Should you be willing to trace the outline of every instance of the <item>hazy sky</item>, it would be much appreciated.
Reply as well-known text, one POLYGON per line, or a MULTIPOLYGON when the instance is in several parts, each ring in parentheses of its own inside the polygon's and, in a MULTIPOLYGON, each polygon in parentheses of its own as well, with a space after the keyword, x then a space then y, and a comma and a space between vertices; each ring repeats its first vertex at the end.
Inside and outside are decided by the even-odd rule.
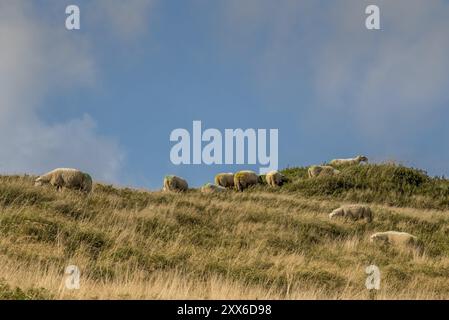
POLYGON ((194 186, 213 181, 214 173, 260 166, 176 166, 170 163, 170 132, 178 127, 192 130, 192 120, 201 120, 205 128, 274 128, 279 129, 279 167, 316 164, 335 158, 365 154, 373 161, 395 160, 404 164, 422 168, 435 175, 449 175, 449 37, 449 0, 340 1, 294 0, 194 0, 178 1, 146 0, 0 0, 0 174, 41 173, 56 167, 75 167, 91 172, 97 180, 154 189, 161 186, 163 175, 173 173, 184 177, 194 186), (81 31, 65 30, 65 6, 76 3, 81 8, 81 31), (377 4, 381 10, 381 31, 370 31, 365 28, 365 9, 368 4, 377 4))

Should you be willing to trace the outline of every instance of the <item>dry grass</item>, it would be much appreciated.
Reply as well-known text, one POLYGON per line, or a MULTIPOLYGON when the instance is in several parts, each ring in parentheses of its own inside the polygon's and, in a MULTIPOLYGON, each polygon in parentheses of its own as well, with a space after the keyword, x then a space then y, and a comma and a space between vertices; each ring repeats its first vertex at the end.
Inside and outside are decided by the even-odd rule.
POLYGON ((140 191, 97 185, 94 193, 87 197, 75 192, 58 193, 48 188, 34 188, 30 177, 0 177, 0 280, 0 298, 21 299, 290 299, 368 299, 373 298, 365 287, 365 267, 375 263, 381 270, 381 289, 376 294, 376 299, 449 299, 449 216, 447 211, 397 208, 379 204, 373 205, 375 216, 373 223, 351 222, 341 220, 329 221, 327 214, 345 201, 315 199, 292 192, 275 193, 262 189, 246 193, 202 194, 195 191, 179 194, 140 191), (392 248, 374 246, 367 241, 371 232, 397 230, 413 233, 423 239, 426 247, 424 254, 392 248), (64 270, 69 265, 77 265, 81 271, 80 290, 66 290, 64 270))

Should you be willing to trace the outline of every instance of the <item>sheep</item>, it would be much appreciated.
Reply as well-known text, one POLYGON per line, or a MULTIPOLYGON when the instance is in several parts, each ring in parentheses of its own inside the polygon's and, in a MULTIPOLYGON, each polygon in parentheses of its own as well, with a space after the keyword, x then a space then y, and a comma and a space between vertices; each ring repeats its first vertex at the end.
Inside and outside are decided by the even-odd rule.
POLYGON ((367 219, 365 220, 368 222, 372 222, 373 216, 372 210, 371 210, 369 206, 363 205, 344 205, 339 208, 334 210, 329 214, 329 218, 332 219, 336 217, 342 217, 349 218, 353 220, 367 219))
POLYGON ((268 185, 273 187, 282 186, 287 180, 285 176, 279 172, 277 171, 271 171, 266 174, 265 178, 268 185))
POLYGON ((227 190, 225 187, 209 183, 208 183, 201 187, 200 191, 203 193, 213 193, 225 191, 227 190))
POLYGON ((93 185, 93 181, 90 175, 86 173, 83 173, 84 177, 83 182, 83 186, 82 191, 87 192, 85 193, 90 193, 92 191, 93 185))
POLYGON ((188 185, 187 181, 182 178, 179 177, 174 175, 168 175, 170 176, 165 176, 163 184, 163 191, 187 191, 188 189, 188 185))
POLYGON ((310 178, 328 176, 332 176, 340 174, 340 171, 330 166, 323 166, 315 165, 308 168, 308 177, 310 178))
POLYGON ((257 174, 255 172, 251 171, 238 171, 234 176, 234 184, 236 189, 241 192, 248 187, 252 185, 255 185, 259 183, 259 178, 257 174))
POLYGON ((370 243, 379 243, 397 246, 398 247, 402 247, 412 249, 417 249, 421 253, 423 249, 423 243, 415 236, 405 232, 391 231, 387 231, 385 232, 379 232, 375 233, 370 236, 370 243))
POLYGON ((59 168, 38 177, 35 181, 35 186, 41 186, 49 184, 55 187, 58 191, 62 191, 64 189, 70 189, 79 190, 89 194, 92 190, 92 179, 90 175, 81 171, 76 169, 66 168, 59 168))
POLYGON ((362 162, 368 162, 368 158, 365 156, 360 155, 354 158, 342 159, 335 159, 331 160, 329 164, 333 166, 352 165, 357 165, 361 163, 362 162))
POLYGON ((232 173, 221 173, 216 175, 214 181, 217 186, 221 186, 227 188, 234 188, 234 174, 232 173))

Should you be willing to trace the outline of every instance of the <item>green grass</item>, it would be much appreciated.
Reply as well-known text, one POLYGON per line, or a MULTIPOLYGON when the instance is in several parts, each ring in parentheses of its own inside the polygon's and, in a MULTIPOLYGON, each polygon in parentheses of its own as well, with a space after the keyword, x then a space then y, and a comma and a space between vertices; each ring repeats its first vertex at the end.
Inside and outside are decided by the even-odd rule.
POLYGON ((17 288, 12 288, 2 279, 0 279, 0 300, 47 300, 52 298, 52 295, 48 293, 46 289, 42 288, 36 289, 28 289, 24 291, 20 288, 16 287, 17 288))
POLYGON ((283 187, 285 191, 298 193, 307 196, 318 196, 359 202, 378 203, 383 203, 395 206, 407 206, 420 208, 449 209, 449 180, 439 177, 430 177, 424 171, 393 164, 386 164, 376 165, 370 164, 338 168, 342 171, 340 175, 315 179, 307 179, 307 168, 290 168, 282 171, 292 182, 283 187))

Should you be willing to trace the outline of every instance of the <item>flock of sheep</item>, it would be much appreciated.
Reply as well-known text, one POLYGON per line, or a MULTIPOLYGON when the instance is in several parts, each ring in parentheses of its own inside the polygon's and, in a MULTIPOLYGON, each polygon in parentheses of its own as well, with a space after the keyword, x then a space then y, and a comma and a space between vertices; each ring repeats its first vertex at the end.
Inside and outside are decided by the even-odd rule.
MULTIPOLYGON (((229 189, 235 189, 241 192, 251 186, 253 186, 263 182, 263 176, 259 176, 254 172, 249 170, 245 170, 234 173, 221 173, 216 175, 214 180, 215 184, 211 184, 209 183, 201 187, 201 192, 206 193, 225 191, 229 189)), ((177 176, 172 175, 164 177, 163 191, 175 191, 180 192, 188 190, 188 184, 186 180, 177 176)), ((281 186, 287 181, 286 177, 278 171, 271 171, 264 176, 267 184, 272 187, 281 186)))
MULTIPOLYGON (((60 168, 52 171, 37 178, 35 181, 35 186, 51 185, 61 192, 64 189, 75 189, 89 194, 92 190, 92 179, 90 175, 76 169, 60 168)), ((224 191, 232 189, 242 192, 247 188, 263 182, 263 176, 259 176, 255 172, 246 170, 235 173, 221 173, 215 176, 214 184, 209 183, 201 187, 200 191, 204 193, 211 193, 224 191)), ((417 239, 417 237, 405 232, 391 231, 374 233, 370 238, 370 242, 377 242, 392 245, 418 249, 423 250, 422 242, 417 239)), ((337 175, 341 172, 334 167, 357 165, 363 162, 367 162, 368 158, 364 156, 358 156, 354 158, 344 159, 335 159, 329 162, 329 165, 317 165, 311 166, 308 170, 308 174, 309 178, 337 175)), ((344 205, 328 214, 330 219, 340 217, 353 220, 364 220, 368 223, 372 222, 373 218, 373 213, 370 207, 366 205, 355 204, 351 205, 344 205)), ((188 184, 186 180, 177 176, 171 175, 164 178, 163 187, 162 191, 173 192, 182 192, 188 190, 188 184)), ((271 171, 265 175, 265 181, 271 187, 278 187, 283 185, 287 180, 285 176, 277 171, 271 171)))
MULTIPOLYGON (((266 174, 264 178, 258 175, 252 171, 246 170, 235 173, 221 173, 215 176, 214 184, 209 183, 203 186, 200 190, 205 193, 224 191, 228 189, 235 189, 240 192, 249 187, 263 182, 263 178, 267 184, 272 187, 277 187, 281 186, 288 181, 286 177, 278 171, 272 171, 266 174)), ((356 156, 358 157, 345 159, 335 159, 329 162, 329 165, 314 165, 308 168, 308 173, 309 178, 337 175, 341 172, 334 167, 357 165, 368 160, 367 156, 356 156)), ((188 184, 186 180, 177 176, 170 175, 164 178, 163 191, 188 191, 188 184)))

